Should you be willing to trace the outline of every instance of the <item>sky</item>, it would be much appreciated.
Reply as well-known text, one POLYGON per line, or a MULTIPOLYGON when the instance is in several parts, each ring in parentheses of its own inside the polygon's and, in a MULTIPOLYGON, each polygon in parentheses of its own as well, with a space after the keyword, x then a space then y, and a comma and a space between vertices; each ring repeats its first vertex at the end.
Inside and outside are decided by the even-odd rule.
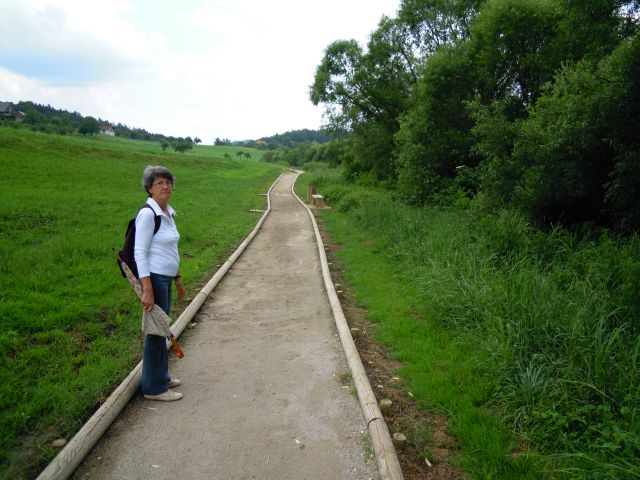
POLYGON ((323 108, 310 103, 308 91, 325 48, 335 40, 354 39, 364 46, 383 15, 395 17, 401 0, 325 0, 318 2, 293 0, 0 0, 0 18, 4 19, 0 34, 0 101, 32 101, 149 131, 166 135, 198 138, 210 145, 216 137, 237 140, 256 139, 292 130, 321 128, 323 108))

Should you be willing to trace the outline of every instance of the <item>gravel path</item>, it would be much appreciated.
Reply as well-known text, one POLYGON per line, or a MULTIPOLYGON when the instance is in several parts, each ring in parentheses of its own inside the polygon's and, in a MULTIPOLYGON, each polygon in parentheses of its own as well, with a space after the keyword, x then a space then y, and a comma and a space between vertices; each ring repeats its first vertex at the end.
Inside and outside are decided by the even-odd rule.
POLYGON ((377 476, 375 460, 366 461, 363 443, 368 431, 357 398, 339 380, 348 371, 324 288, 313 229, 306 211, 290 193, 296 174, 286 174, 272 190, 272 210, 260 232, 209 298, 195 318, 197 328, 186 330, 181 339, 186 356, 179 361, 171 354, 170 373, 184 382, 178 389, 185 397, 176 403, 150 402, 136 396, 76 472, 74 479, 243 479, 306 480, 373 479, 377 476))

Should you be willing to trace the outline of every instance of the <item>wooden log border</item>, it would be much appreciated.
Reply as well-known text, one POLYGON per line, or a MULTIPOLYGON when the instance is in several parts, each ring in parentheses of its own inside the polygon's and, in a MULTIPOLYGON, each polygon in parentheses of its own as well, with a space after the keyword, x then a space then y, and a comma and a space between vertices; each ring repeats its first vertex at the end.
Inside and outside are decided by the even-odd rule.
MULTIPOLYGON (((90 451, 117 417, 122 410, 140 388, 142 369, 142 360, 120 384, 94 414, 40 474, 36 480, 65 480, 71 476, 90 451)), ((210 294, 257 234, 271 210, 271 204, 270 195, 272 190, 285 173, 282 173, 273 183, 266 194, 268 207, 252 231, 191 302, 170 328, 174 336, 178 338, 210 294)), ((168 348, 172 345, 167 341, 168 348)))
MULTIPOLYGON (((393 443, 386 423, 380 410, 353 339, 332 280, 322 239, 314 216, 310 208, 299 198, 294 189, 295 185, 295 180, 292 186, 292 194, 306 209, 312 222, 316 238, 325 286, 341 342, 369 431, 371 442, 376 456, 380 477, 385 480, 400 480, 404 479, 393 443)), ((297 171, 296 181, 302 172, 297 171)))

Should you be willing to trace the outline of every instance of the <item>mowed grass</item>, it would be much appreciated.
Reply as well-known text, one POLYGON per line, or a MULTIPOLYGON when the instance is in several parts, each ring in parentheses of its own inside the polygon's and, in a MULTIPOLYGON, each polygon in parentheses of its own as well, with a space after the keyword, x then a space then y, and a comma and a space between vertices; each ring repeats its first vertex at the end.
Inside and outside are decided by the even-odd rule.
POLYGON ((300 179, 297 191, 304 192, 311 181, 334 209, 321 212, 332 239, 343 247, 339 254, 345 266, 345 279, 353 286, 358 302, 367 309, 378 336, 395 358, 404 362, 400 375, 408 380, 410 391, 423 408, 440 410, 449 417, 451 432, 458 438, 460 449, 456 461, 473 478, 640 479, 640 237, 616 238, 604 231, 596 238, 580 238, 558 228, 545 233, 532 227, 516 212, 505 211, 483 216, 472 209, 411 208, 393 199, 391 193, 344 182, 337 171, 318 169, 300 179))
POLYGON ((177 177, 171 203, 177 211, 176 221, 181 235, 181 271, 189 295, 195 295, 197 285, 210 276, 214 268, 253 228, 259 215, 248 210, 263 207, 264 193, 282 169, 259 161, 260 152, 249 149, 252 159, 235 158, 236 147, 198 147, 184 154, 162 151, 158 143, 117 139, 64 137, 0 128, 0 182, 5 202, 0 215, 0 478, 32 478, 56 455, 49 442, 56 438, 70 438, 103 400, 141 358, 140 307, 136 296, 118 271, 113 251, 121 247, 126 224, 147 199, 140 182, 145 165, 166 165, 177 177))

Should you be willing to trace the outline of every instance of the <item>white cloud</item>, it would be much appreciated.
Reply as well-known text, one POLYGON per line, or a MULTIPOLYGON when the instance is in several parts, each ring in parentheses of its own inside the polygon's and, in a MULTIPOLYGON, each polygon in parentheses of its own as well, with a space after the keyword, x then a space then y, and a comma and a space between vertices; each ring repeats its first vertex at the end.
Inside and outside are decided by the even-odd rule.
POLYGON ((325 47, 334 40, 351 37, 364 42, 383 14, 393 15, 400 0, 328 0, 316 6, 297 0, 248 1, 194 0, 186 2, 180 15, 164 20, 161 4, 145 12, 144 21, 131 17, 141 0, 123 0, 104 2, 81 0, 2 0, 0 14, 11 27, 0 31, 0 53, 0 73, 0 100, 31 100, 170 135, 197 136, 210 143, 216 136, 236 139, 253 138, 299 128, 320 128, 321 109, 308 102, 308 89, 325 47))

